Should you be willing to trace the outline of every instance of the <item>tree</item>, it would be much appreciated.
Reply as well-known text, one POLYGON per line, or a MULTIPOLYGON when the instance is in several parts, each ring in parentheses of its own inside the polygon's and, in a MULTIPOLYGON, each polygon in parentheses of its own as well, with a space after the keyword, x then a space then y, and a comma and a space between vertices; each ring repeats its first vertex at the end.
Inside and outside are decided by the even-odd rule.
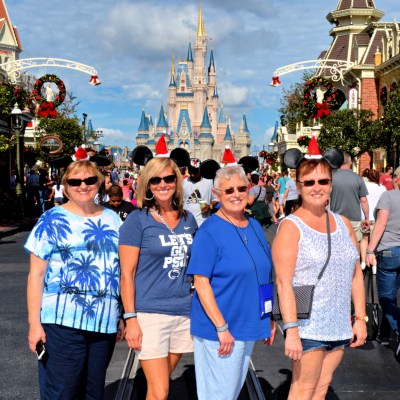
POLYGON ((371 151, 382 146, 383 142, 382 137, 382 124, 379 120, 374 119, 374 113, 370 110, 338 110, 325 118, 318 138, 318 142, 321 150, 333 147, 337 147, 355 157, 357 157, 365 152, 371 151))
POLYGON ((59 115, 66 117, 73 117, 77 115, 77 107, 80 103, 80 101, 76 101, 77 97, 75 96, 74 95, 72 91, 67 91, 66 94, 65 98, 62 104, 58 107, 57 111, 59 115))
MULTIPOLYGON (((35 135, 40 142, 40 138, 46 135, 54 135, 59 137, 63 143, 63 147, 60 153, 56 154, 58 158, 64 155, 71 155, 75 153, 75 147, 81 145, 83 136, 82 127, 77 117, 70 118, 60 115, 53 118, 42 118, 39 123, 37 132, 35 135)), ((39 157, 48 163, 52 157, 47 153, 41 150, 41 157, 39 157)))
POLYGON ((382 114, 383 134, 384 146, 386 150, 389 163, 393 163, 396 168, 399 164, 400 138, 400 87, 396 87, 391 90, 389 94, 389 98, 387 103, 382 114), (391 159, 391 155, 394 148, 395 148, 395 159, 393 160, 391 159))
POLYGON ((307 122, 309 118, 307 109, 304 104, 304 84, 315 75, 313 72, 305 71, 302 76, 303 81, 292 85, 289 90, 283 89, 283 98, 281 99, 281 103, 282 107, 278 111, 285 116, 287 127, 289 132, 296 132, 296 124, 300 124, 302 122, 307 122))

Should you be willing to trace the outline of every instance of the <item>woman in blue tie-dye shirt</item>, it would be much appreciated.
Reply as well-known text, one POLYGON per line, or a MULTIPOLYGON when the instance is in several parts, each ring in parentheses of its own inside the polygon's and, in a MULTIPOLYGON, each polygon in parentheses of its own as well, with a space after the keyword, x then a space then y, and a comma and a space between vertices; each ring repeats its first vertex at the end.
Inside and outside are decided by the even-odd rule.
MULTIPOLYGON (((104 179, 94 163, 87 161, 78 161, 69 165, 62 180, 66 196, 69 200, 66 204, 53 208, 42 215, 29 237, 25 246, 30 253, 31 263, 27 290, 29 330, 29 347, 34 352, 37 345, 41 340, 45 345, 46 353, 39 363, 39 384, 42 399, 74 399, 80 396, 102 400, 106 370, 112 354, 117 336, 120 313, 119 288, 120 268, 118 254, 118 233, 121 222, 117 214, 95 203, 94 199, 104 179)), ((122 339, 121 333, 117 339, 122 339)))

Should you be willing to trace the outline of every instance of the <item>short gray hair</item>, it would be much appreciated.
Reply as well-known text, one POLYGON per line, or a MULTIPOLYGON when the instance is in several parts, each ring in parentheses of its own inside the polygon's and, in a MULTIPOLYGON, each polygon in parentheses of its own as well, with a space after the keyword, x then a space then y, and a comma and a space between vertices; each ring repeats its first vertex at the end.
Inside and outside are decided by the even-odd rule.
POLYGON ((352 158, 350 154, 346 152, 343 152, 344 159, 343 164, 348 164, 352 163, 352 158))
POLYGON ((237 175, 240 179, 244 181, 247 186, 248 184, 248 180, 246 176, 246 174, 242 166, 238 164, 236 165, 230 165, 222 168, 218 170, 216 176, 214 180, 214 187, 215 189, 219 189, 219 187, 221 179, 225 179, 230 180, 233 176, 237 175))

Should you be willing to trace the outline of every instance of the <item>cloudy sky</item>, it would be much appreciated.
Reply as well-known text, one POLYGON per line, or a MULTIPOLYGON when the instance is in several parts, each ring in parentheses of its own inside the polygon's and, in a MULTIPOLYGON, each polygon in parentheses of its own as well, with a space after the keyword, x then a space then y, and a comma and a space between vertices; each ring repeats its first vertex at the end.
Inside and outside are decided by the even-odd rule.
MULTIPOLYGON (((94 129, 103 130, 105 144, 134 147, 142 109, 156 117, 162 102, 166 103, 172 50, 176 59, 186 58, 189 39, 195 41, 199 0, 26 0, 5 0, 12 23, 18 27, 23 49, 21 58, 50 57, 72 60, 97 68, 102 85, 95 87, 88 84, 89 75, 67 69, 41 68, 29 70, 39 77, 49 72, 58 75, 79 100, 79 119, 84 112, 91 118, 94 129)), ((203 0, 203 18, 208 38, 212 37, 219 95, 226 111, 230 116, 233 129, 237 131, 244 111, 254 144, 262 146, 269 143, 280 105, 282 87, 274 88, 269 85, 274 70, 285 65, 317 58, 321 51, 326 50, 332 41, 329 32, 333 26, 326 20, 326 15, 337 6, 338 0, 203 0)), ((386 13, 382 21, 400 20, 400 0, 375 0, 376 7, 386 13)), ((302 71, 282 76, 283 87, 289 88, 292 83, 301 80, 302 71)))

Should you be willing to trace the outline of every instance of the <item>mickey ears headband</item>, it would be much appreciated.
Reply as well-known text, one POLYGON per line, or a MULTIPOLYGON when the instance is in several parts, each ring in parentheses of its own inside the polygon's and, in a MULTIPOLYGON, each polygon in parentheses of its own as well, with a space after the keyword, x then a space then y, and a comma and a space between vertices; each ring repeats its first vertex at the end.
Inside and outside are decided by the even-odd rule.
MULTIPOLYGON (((208 179, 214 179, 218 170, 221 168, 220 164, 216 161, 212 159, 204 160, 200 165, 200 173, 203 178, 208 179)), ((240 159, 238 163, 242 166, 245 172, 248 173, 258 169, 259 165, 257 158, 250 156, 245 156, 240 159)))
MULTIPOLYGON (((54 168, 67 168, 69 164, 70 164, 74 161, 71 156, 64 156, 52 160, 48 163, 54 168)), ((89 156, 89 161, 95 162, 98 166, 104 167, 109 165, 112 163, 107 157, 99 155, 98 156, 97 154, 90 157, 89 156)), ((80 161, 76 161, 74 162, 78 162, 80 161)))
POLYGON ((340 167, 343 163, 344 159, 343 153, 340 149, 332 148, 326 150, 323 155, 313 156, 304 155, 299 149, 294 148, 287 150, 284 154, 283 161, 286 166, 291 169, 296 169, 300 164, 302 162, 309 159, 314 159, 323 158, 327 161, 331 168, 336 169, 340 167))
MULTIPOLYGON (((143 145, 138 145, 132 152, 132 161, 136 164, 142 166, 146 165, 148 161, 149 161, 153 158, 153 154, 151 150, 147 147, 143 145)), ((190 154, 185 149, 181 148, 177 148, 172 150, 170 154, 169 158, 173 159, 178 166, 179 167, 190 166, 190 154)))

